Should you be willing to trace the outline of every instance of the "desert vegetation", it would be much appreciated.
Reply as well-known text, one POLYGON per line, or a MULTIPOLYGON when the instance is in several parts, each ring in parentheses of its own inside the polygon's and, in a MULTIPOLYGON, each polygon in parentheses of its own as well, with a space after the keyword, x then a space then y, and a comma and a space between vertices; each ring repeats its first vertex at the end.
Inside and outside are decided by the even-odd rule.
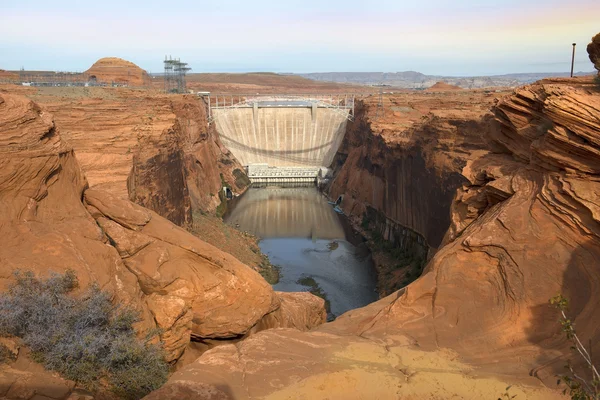
POLYGON ((121 398, 137 399, 158 388, 166 381, 169 369, 158 344, 153 344, 156 334, 148 334, 145 340, 138 340, 133 326, 139 319, 139 314, 130 307, 114 305, 108 293, 93 285, 77 297, 73 295, 79 284, 75 273, 71 271, 61 274, 52 273, 47 279, 38 278, 31 272, 16 271, 14 275, 15 282, 6 293, 0 294, 0 335, 20 337, 30 349, 34 360, 74 381, 79 385, 93 391, 109 389, 121 398))
POLYGON ((559 322, 566 337, 571 343, 571 349, 577 356, 583 360, 589 371, 577 371, 570 362, 565 367, 567 373, 563 375, 559 375, 557 384, 565 383, 566 387, 563 391, 565 395, 567 391, 573 400, 596 400, 600 399, 600 375, 592 359, 592 346, 590 342, 587 348, 581 341, 576 332, 574 324, 567 315, 569 303, 566 298, 559 294, 550 300, 550 304, 554 306, 560 313, 560 318, 559 322))

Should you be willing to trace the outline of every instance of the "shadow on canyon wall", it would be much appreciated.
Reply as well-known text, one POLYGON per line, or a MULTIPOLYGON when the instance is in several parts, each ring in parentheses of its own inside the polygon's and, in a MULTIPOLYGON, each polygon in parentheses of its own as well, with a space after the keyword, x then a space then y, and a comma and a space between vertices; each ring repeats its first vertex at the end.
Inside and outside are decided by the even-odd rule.
MULTIPOLYGON (((592 348, 592 354, 597 354, 600 350, 600 327, 597 316, 597 308, 600 304, 600 296, 592 291, 592 287, 596 287, 600 284, 597 274, 593 270, 598 268, 598 246, 591 242, 579 245, 572 254, 571 258, 562 275, 562 282, 560 292, 569 302, 567 317, 571 320, 582 343, 589 349, 590 343, 592 348)), ((559 311, 549 303, 550 299, 529 308, 532 318, 526 332, 528 341, 542 350, 536 360, 538 366, 529 373, 545 382, 551 382, 557 379, 556 375, 564 374, 568 372, 565 368, 569 359, 577 372, 583 376, 588 376, 589 369, 585 364, 582 357, 570 348, 572 344, 567 339, 566 335, 562 330, 560 322, 561 316, 559 311)), ((557 266, 539 266, 545 269, 557 268, 557 266)))

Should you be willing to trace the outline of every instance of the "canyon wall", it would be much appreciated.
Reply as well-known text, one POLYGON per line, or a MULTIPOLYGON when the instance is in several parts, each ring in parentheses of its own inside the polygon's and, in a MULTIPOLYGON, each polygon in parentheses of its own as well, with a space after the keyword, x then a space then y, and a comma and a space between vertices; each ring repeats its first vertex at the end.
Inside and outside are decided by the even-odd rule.
POLYGON ((192 221, 193 212, 214 211, 224 199, 222 192, 223 186, 228 186, 235 192, 243 192, 249 183, 241 166, 229 151, 222 146, 213 125, 209 126, 206 113, 206 105, 199 99, 193 96, 170 96, 169 106, 175 117, 172 125, 158 136, 150 136, 141 138, 133 156, 131 173, 128 178, 129 197, 133 201, 158 212, 179 225, 189 225, 192 221))
POLYGON ((145 91, 120 88, 86 88, 50 87, 36 89, 30 88, 26 94, 52 113, 64 139, 73 146, 91 188, 108 191, 124 199, 128 198, 155 211, 180 226, 190 223, 193 212, 214 212, 221 203, 220 193, 223 186, 229 185, 233 191, 242 192, 248 183, 242 168, 227 149, 223 148, 214 130, 207 123, 205 104, 195 96, 162 95, 145 91))
POLYGON ((406 285, 420 275, 426 262, 440 245, 450 222, 450 208, 455 191, 468 181, 460 172, 468 161, 487 151, 483 133, 488 130, 491 117, 489 110, 497 93, 482 91, 447 90, 443 87, 440 91, 433 89, 429 92, 386 94, 383 98, 383 110, 379 110, 377 97, 371 96, 358 103, 355 120, 349 124, 345 139, 333 163, 334 178, 327 190, 332 199, 343 197, 341 207, 357 227, 368 237, 378 275, 378 290, 381 296, 385 296, 406 285))
MULTIPOLYGON (((456 189, 467 181, 460 173, 468 159, 486 147, 481 134, 487 127, 487 122, 480 119, 487 112, 486 105, 491 105, 491 98, 482 93, 468 97, 454 94, 446 94, 444 100, 439 93, 423 94, 423 103, 428 103, 429 112, 415 121, 404 115, 412 111, 410 103, 399 96, 387 96, 386 101, 386 114, 378 120, 373 118, 375 113, 373 99, 369 99, 357 108, 355 121, 350 123, 345 139, 333 165, 335 177, 329 189, 332 199, 343 195, 342 207, 347 214, 360 221, 370 207, 394 223, 409 228, 420 235, 429 246, 436 248, 441 244, 444 234, 450 223, 450 205, 456 189), (475 98, 482 101, 480 105, 475 104, 475 98), (462 110, 471 104, 472 110, 462 110)), ((381 230, 386 239, 393 239, 389 232, 381 230)))

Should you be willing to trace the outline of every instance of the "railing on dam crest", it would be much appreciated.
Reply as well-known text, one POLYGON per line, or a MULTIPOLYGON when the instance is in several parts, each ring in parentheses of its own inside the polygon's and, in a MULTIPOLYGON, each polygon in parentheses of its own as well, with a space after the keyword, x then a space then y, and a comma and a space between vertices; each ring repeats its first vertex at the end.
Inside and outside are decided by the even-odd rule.
POLYGON ((321 108, 326 108, 338 111, 351 121, 354 119, 355 94, 349 94, 253 94, 218 94, 199 92, 199 95, 206 99, 208 107, 209 122, 214 121, 214 114, 213 110, 223 109, 246 108, 310 108, 314 107, 321 108))

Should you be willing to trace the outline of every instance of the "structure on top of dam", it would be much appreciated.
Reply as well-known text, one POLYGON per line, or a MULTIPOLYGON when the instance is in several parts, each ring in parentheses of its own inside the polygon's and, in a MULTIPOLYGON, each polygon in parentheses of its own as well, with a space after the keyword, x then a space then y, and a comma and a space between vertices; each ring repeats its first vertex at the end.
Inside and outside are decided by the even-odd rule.
POLYGON ((354 95, 210 95, 208 99, 210 120, 215 122, 221 141, 247 169, 250 180, 254 182, 283 182, 314 181, 321 168, 330 166, 345 134, 347 121, 353 119, 354 111, 354 95))

